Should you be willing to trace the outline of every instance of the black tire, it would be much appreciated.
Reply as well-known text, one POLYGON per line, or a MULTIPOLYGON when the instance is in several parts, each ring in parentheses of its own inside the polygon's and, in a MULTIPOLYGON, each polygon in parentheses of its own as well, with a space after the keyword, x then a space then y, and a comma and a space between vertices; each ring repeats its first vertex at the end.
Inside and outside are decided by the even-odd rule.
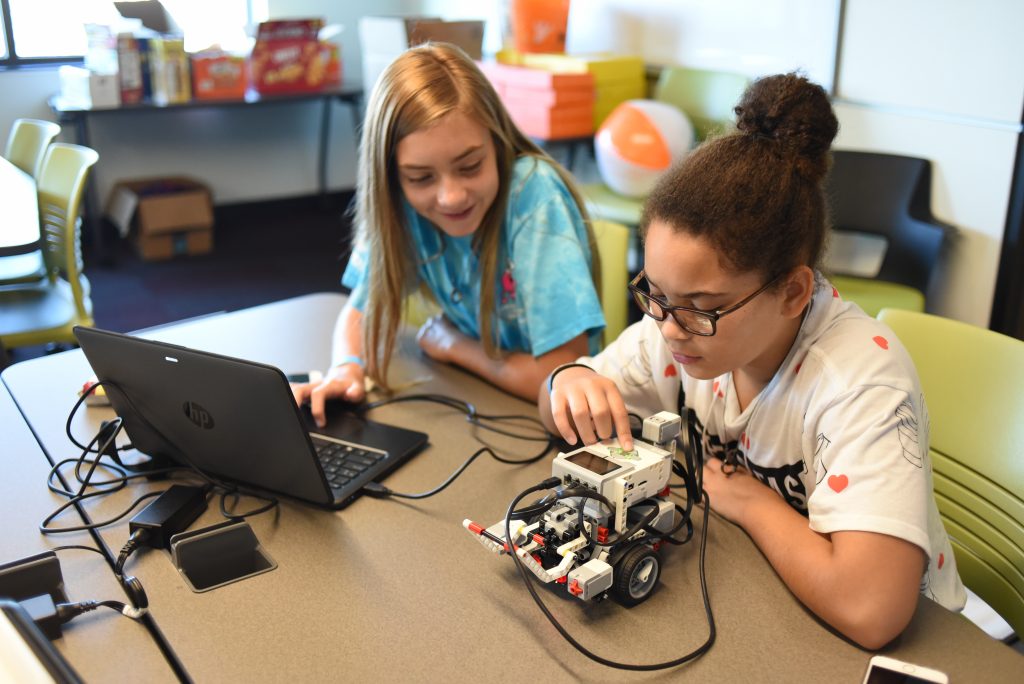
POLYGON ((617 564, 614 570, 615 576, 612 587, 612 594, 621 605, 631 607, 643 602, 652 594, 660 576, 660 559, 657 553, 649 546, 642 544, 627 551, 617 564))

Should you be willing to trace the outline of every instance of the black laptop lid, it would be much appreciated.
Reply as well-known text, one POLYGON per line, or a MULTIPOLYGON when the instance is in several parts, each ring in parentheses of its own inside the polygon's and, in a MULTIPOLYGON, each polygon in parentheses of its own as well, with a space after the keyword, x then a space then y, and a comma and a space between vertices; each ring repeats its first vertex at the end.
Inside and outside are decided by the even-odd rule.
POLYGON ((76 327, 75 334, 98 379, 102 381, 116 413, 124 419, 125 428, 135 448, 151 456, 163 456, 213 475, 328 506, 333 500, 286 379, 280 370, 271 366, 90 328, 76 327))

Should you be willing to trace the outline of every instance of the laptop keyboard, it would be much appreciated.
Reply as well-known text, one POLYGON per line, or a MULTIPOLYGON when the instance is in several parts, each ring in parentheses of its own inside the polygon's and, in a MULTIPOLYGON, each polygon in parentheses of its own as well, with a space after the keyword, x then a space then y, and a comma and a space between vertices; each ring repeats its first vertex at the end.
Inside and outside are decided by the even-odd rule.
POLYGON ((377 471, 379 463, 385 459, 386 453, 354 445, 314 438, 313 443, 315 450, 324 469, 327 480, 333 490, 337 492, 341 490, 352 481, 359 478, 368 470, 377 471))

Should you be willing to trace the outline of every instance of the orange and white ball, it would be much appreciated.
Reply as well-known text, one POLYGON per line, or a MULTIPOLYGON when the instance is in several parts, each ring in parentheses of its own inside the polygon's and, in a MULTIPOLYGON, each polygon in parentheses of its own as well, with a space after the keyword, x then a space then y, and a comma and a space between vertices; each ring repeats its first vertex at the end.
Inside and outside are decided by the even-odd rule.
POLYGON ((652 100, 635 99, 624 102, 615 108, 602 124, 595 137, 595 154, 599 172, 606 185, 619 194, 640 198, 650 193, 660 176, 688 153, 694 142, 694 130, 692 124, 682 111, 669 104, 652 100))

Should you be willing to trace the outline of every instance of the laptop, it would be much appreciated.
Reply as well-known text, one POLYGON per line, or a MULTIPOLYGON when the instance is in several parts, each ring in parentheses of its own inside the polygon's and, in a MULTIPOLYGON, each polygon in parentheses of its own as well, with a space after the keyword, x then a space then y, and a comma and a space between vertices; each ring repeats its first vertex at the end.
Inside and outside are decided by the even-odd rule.
POLYGON ((317 428, 307 407, 297 406, 283 371, 273 366, 78 325, 73 329, 83 352, 103 386, 135 449, 147 455, 194 467, 215 477, 330 508, 341 508, 354 499, 365 484, 381 478, 428 444, 427 434, 370 421, 335 405, 329 408, 326 428, 317 428))

